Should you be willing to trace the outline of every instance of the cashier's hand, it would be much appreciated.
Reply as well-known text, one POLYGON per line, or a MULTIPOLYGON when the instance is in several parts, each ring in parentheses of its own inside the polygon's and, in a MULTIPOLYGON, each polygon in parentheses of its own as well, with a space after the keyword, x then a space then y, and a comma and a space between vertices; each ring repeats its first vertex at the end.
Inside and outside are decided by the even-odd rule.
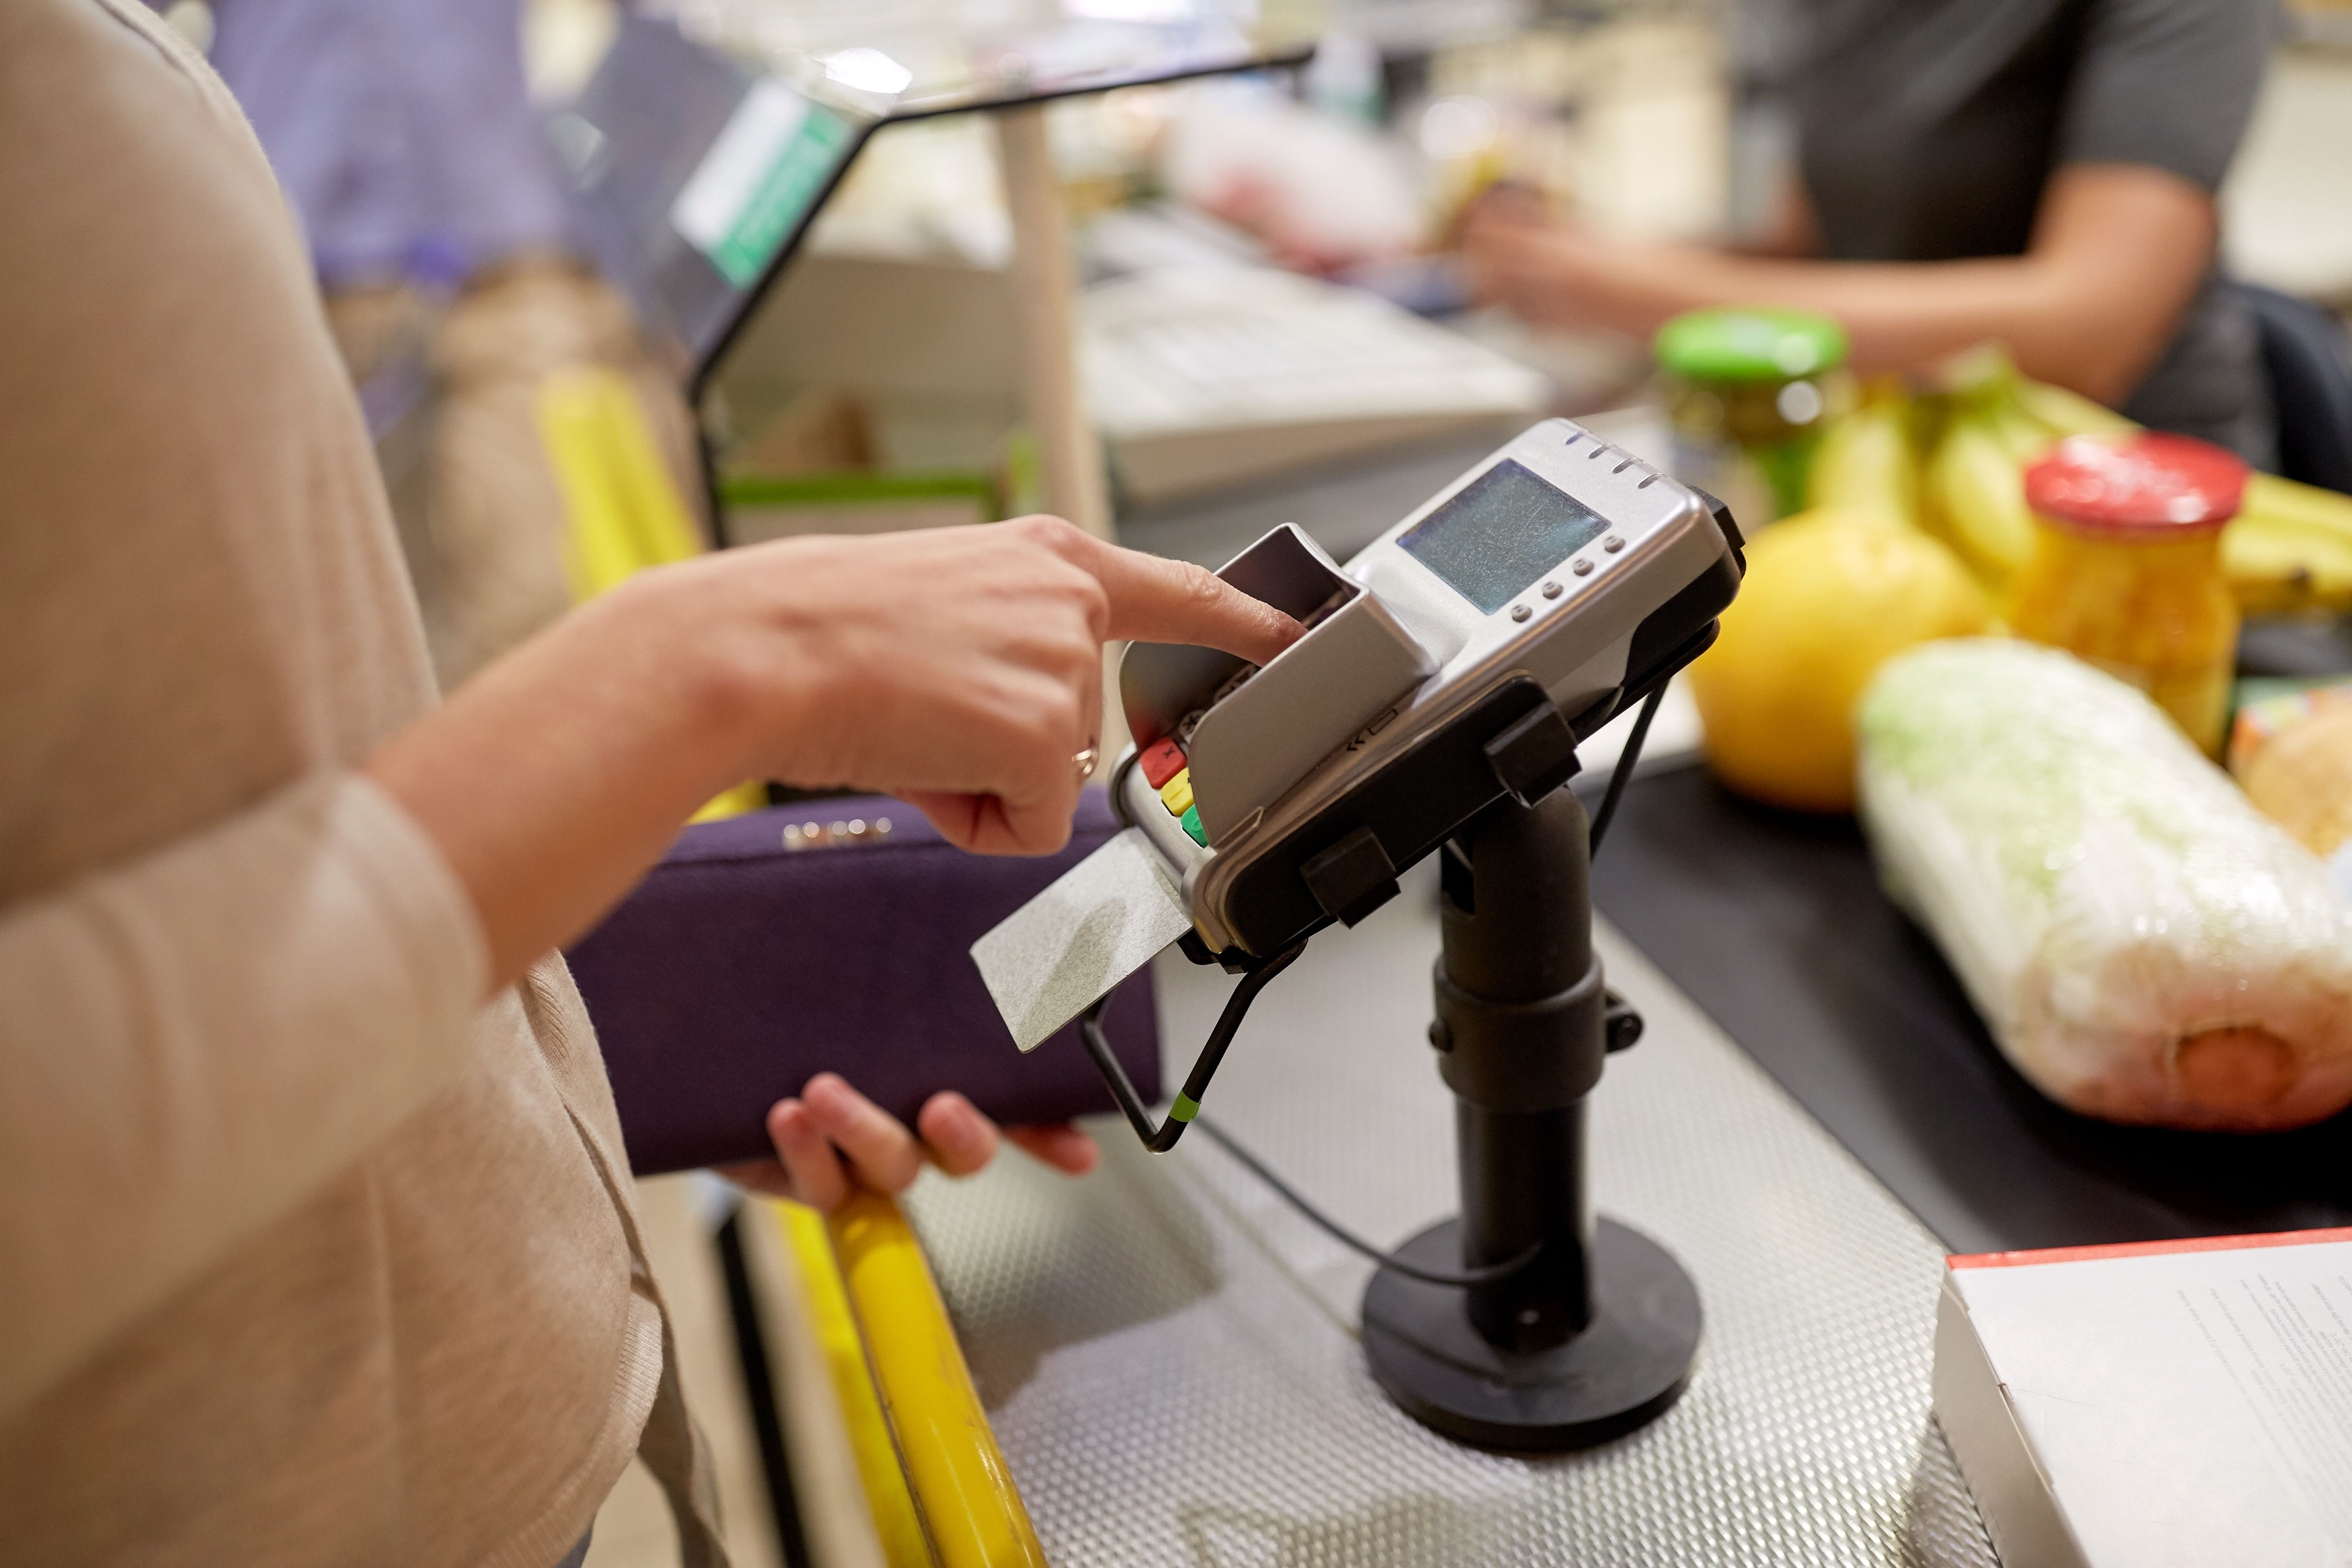
POLYGON ((1472 202, 1461 217, 1459 248, 1475 296, 1482 303, 1501 305, 1525 320, 1559 326, 1585 325, 1580 285, 1598 243, 1581 229, 1549 214, 1538 197, 1519 188, 1498 186, 1472 202))
POLYGON ((1041 1162, 1072 1176, 1093 1170, 1099 1152, 1089 1135, 1068 1124, 1000 1129, 961 1095, 949 1090, 930 1097, 917 1118, 920 1138, 834 1073, 813 1077, 799 1098, 782 1100, 772 1108, 766 1122, 778 1158, 728 1166, 723 1173, 745 1187, 832 1210, 857 1185, 894 1195, 910 1184, 927 1162, 959 1178, 978 1173, 995 1156, 1001 1139, 1008 1139, 1041 1162))

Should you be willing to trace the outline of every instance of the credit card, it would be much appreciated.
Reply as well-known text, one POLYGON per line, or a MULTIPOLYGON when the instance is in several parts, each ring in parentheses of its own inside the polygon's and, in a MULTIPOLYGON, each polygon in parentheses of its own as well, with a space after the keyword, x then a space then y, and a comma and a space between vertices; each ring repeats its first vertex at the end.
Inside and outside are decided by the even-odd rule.
POLYGON ((1032 1050, 1179 938, 1192 924, 1180 889, 1166 863, 1138 827, 1129 827, 1109 840, 974 943, 971 951, 994 1002, 1021 1051, 1032 1050))

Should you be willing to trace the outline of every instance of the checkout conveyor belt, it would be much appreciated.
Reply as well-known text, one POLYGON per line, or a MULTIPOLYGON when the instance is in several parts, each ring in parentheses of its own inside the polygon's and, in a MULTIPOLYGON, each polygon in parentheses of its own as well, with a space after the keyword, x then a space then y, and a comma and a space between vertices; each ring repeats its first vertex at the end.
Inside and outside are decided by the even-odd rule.
MULTIPOLYGON (((1102 1173, 1073 1183, 1012 1158, 966 1184, 926 1177, 908 1203, 958 1325, 974 1377, 1050 1559, 1057 1564, 1437 1568, 1455 1564, 1990 1564, 1991 1550, 1928 1408, 1939 1241, 1625 940, 1598 932, 1612 981, 1647 1017, 1643 1041, 1612 1059, 1592 1105, 1593 1184, 1600 1206, 1673 1247, 1699 1284, 1706 1317, 1697 1371, 1682 1403, 1641 1433, 1584 1454, 1518 1458, 1456 1447, 1408 1419, 1373 1385, 1356 1337, 1357 1303, 1370 1267, 1296 1215, 1205 1141, 1155 1158, 1108 1124, 1102 1173)), ((1352 931, 1316 944, 1249 1016, 1207 1109, 1344 1223, 1381 1240, 1398 1241, 1455 1206, 1452 1110, 1424 1037, 1438 933, 1434 878, 1423 867, 1388 906, 1352 931)), ((1169 954, 1158 970, 1168 1038, 1205 1036, 1230 982, 1169 954)))

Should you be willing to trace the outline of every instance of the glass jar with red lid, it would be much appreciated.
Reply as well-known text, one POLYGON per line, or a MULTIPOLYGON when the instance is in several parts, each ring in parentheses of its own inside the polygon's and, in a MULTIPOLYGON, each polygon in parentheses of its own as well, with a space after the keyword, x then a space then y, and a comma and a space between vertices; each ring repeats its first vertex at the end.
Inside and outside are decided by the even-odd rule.
POLYGON ((2220 562, 2220 533, 2239 508, 2249 468, 2223 448, 2186 437, 2148 432, 2124 437, 2076 437, 2064 441, 2026 469, 2025 495, 2037 524, 2035 551, 2016 582, 2009 616, 2018 635, 2072 652, 2147 691, 2209 755, 2221 755, 2240 618, 2220 562))

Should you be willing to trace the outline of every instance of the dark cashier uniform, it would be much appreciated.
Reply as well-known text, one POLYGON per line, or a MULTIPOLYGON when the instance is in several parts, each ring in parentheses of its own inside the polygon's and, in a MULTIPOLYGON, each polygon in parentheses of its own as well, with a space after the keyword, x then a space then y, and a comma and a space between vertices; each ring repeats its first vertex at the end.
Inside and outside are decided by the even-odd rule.
MULTIPOLYGON (((2118 163, 2156 166, 2213 193, 2227 170, 2246 125, 2278 24, 2274 0, 1792 0, 1797 51, 1790 93, 1799 129, 1802 174, 1831 258, 1860 261, 1928 261, 2022 254, 2047 178, 2061 163, 2118 163)), ((2168 349, 2123 408, 2141 423, 2218 441, 2257 461, 2269 458, 2274 440, 2252 315, 2210 269, 2168 349)))

